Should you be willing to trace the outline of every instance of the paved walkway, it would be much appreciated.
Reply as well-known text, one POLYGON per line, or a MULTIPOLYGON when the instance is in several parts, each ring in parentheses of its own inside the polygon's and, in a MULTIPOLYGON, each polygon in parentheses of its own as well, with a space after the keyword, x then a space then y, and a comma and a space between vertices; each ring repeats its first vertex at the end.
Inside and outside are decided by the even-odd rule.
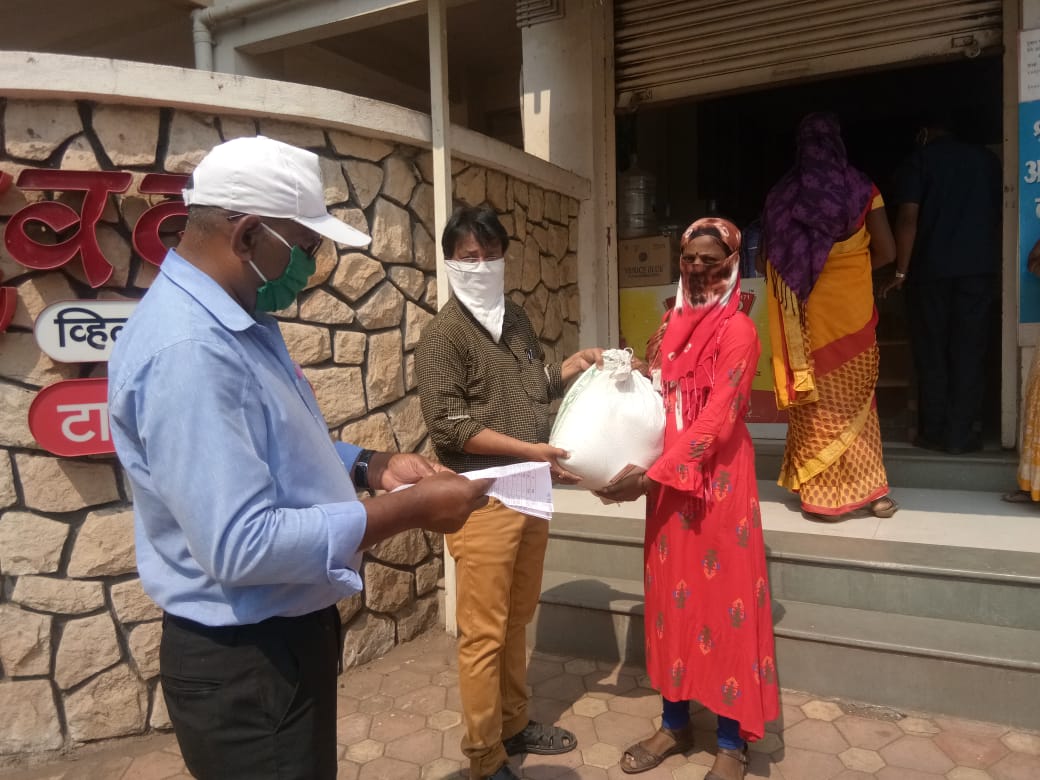
MULTIPOLYGON (((849 780, 871 778, 882 780, 1035 780, 1040 777, 1040 735, 989 724, 921 714, 901 713, 783 691, 783 716, 764 740, 753 745, 750 777, 789 780, 849 780)), ((461 723, 453 639, 440 632, 431 632, 366 666, 348 671, 340 680, 339 721, 340 780, 465 780, 467 767, 459 750, 461 723)), ((513 761, 524 778, 547 780, 614 780, 625 776, 617 765, 624 747, 651 732, 661 703, 640 669, 535 653, 530 664, 533 716, 571 728, 580 740, 578 750, 561 756, 527 756, 513 761)), ((60 761, 27 769, 0 770, 1 780, 189 780, 172 735, 165 734, 84 747, 60 761)), ((693 715, 698 728, 698 747, 687 756, 672 756, 661 767, 640 776, 646 780, 701 780, 713 762, 714 736, 713 716, 703 710, 693 715)))

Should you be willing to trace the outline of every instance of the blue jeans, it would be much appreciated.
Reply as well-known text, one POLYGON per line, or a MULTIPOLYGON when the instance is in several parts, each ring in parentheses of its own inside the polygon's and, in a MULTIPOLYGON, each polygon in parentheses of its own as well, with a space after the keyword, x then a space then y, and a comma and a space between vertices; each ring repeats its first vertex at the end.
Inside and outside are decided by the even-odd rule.
MULTIPOLYGON (((740 725, 738 721, 719 715, 717 719, 717 743, 720 748, 742 751, 747 743, 740 736, 740 725)), ((662 726, 669 729, 675 730, 683 728, 690 722, 690 702, 686 700, 674 702, 662 697, 663 706, 662 721, 662 726)))

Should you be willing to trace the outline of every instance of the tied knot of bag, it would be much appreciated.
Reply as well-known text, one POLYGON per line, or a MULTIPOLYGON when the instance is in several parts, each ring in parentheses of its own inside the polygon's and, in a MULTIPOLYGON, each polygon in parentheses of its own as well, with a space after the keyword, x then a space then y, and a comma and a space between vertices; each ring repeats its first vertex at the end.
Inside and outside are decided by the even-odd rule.
POLYGON ((619 384, 631 378, 632 372, 632 349, 614 349, 604 350, 602 354, 603 370, 615 383, 619 384))

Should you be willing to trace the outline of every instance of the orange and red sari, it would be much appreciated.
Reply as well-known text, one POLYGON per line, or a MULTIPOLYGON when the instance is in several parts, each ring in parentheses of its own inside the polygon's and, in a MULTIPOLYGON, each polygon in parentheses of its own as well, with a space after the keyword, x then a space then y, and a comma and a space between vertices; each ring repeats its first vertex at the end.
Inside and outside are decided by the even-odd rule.
POLYGON ((822 516, 841 516, 888 494, 875 396, 879 365, 876 335, 877 312, 874 304, 868 232, 864 221, 868 212, 884 205, 875 187, 852 236, 834 244, 807 299, 801 304, 771 267, 768 271, 768 306, 775 393, 778 407, 787 410, 789 421, 785 453, 778 484, 799 494, 803 510, 822 516))

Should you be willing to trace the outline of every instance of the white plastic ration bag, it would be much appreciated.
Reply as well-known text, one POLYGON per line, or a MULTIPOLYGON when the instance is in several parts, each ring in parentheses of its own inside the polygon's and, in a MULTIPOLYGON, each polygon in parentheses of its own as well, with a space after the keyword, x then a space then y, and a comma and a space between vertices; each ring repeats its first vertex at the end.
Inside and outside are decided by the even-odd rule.
POLYGON ((590 490, 599 490, 632 466, 645 470, 651 466, 662 453, 665 421, 662 397, 653 389, 651 381, 631 367, 632 350, 611 349, 603 351, 603 368, 591 367, 584 372, 566 393, 554 423, 549 443, 568 451, 570 457, 559 462, 568 470, 582 478, 578 485, 590 490))

